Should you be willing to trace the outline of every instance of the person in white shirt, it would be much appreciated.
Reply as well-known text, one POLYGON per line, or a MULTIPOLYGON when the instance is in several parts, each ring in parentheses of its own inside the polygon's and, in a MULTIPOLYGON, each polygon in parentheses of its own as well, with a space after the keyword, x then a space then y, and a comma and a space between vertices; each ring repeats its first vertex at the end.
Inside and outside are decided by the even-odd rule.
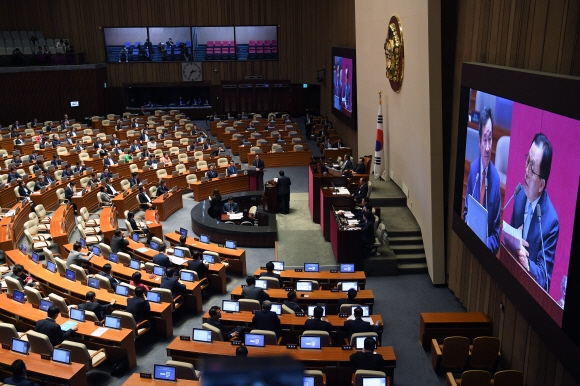
POLYGON ((151 138, 148 143, 147 146, 148 149, 152 150, 156 149, 156 142, 154 138, 151 138))
POLYGON ((139 202, 141 203, 141 209, 146 210, 146 209, 150 209, 153 207, 151 198, 148 195, 145 191, 143 187, 144 186, 139 186, 139 190, 140 192, 138 195, 139 202))

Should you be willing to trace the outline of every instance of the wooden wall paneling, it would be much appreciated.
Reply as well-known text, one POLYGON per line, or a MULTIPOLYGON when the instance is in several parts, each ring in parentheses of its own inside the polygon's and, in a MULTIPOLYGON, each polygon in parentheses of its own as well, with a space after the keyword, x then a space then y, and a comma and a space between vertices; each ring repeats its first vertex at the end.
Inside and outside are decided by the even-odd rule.
POLYGON ((565 14, 568 0, 551 0, 547 12, 545 28, 544 52, 542 56, 542 60, 541 71, 552 72, 556 72, 557 70, 561 49, 561 45, 565 29, 565 24, 561 21, 566 19, 565 14))
POLYGON ((565 21, 562 25, 563 33, 560 52, 559 53, 557 73, 568 73, 572 74, 572 66, 574 54, 574 42, 578 35, 578 22, 580 7, 580 1, 568 1, 565 12, 565 21))
POLYGON ((527 65, 527 69, 541 71, 542 69, 542 62, 544 54, 544 50, 546 49, 545 42, 546 34, 545 36, 546 28, 546 16, 548 12, 548 5, 555 0, 551 0, 550 2, 539 0, 533 3, 534 9, 533 17, 530 30, 529 51, 529 61, 527 65))
POLYGON ((238 87, 238 100, 236 104, 236 107, 231 110, 233 111, 240 111, 263 112, 257 108, 257 106, 255 103, 255 92, 253 84, 240 84, 238 87))

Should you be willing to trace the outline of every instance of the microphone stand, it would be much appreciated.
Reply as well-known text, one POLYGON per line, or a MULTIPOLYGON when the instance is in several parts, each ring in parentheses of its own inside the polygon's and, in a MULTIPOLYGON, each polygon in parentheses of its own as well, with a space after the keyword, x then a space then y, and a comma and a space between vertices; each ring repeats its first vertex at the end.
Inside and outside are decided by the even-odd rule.
POLYGON ((543 234, 541 223, 541 208, 539 202, 536 206, 536 213, 538 220, 538 221, 540 228, 540 232, 542 248, 542 254, 544 262, 543 266, 545 275, 546 277, 546 291, 549 292, 549 278, 547 274, 547 266, 544 247, 543 234))

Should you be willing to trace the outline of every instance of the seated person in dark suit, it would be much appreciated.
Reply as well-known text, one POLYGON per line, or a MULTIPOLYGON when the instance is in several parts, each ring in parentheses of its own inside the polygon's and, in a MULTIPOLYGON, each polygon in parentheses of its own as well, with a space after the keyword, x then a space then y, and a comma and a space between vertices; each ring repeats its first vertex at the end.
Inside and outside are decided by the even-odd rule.
POLYGON ((282 287, 282 281, 280 275, 273 272, 274 270, 274 265, 271 261, 266 264, 266 272, 262 272, 260 275, 260 277, 272 277, 277 279, 279 283, 280 287, 282 287))
POLYGON ((225 152, 225 151, 221 145, 216 148, 218 149, 213 150, 211 154, 212 157, 216 157, 218 156, 220 152, 225 152))
POLYGON ((82 173, 86 171, 86 167, 84 165, 83 166, 79 160, 78 162, 77 160, 76 165, 73 169, 73 173, 82 173))
POLYGON ((127 246, 129 245, 129 241, 125 239, 124 234, 120 229, 116 229, 118 230, 115 230, 114 235, 111 241, 111 253, 126 252, 127 250, 127 246))
POLYGON ((55 155, 57 154, 53 155, 53 159, 50 164, 56 168, 57 168, 61 166, 62 162, 58 156, 59 155, 55 155))
POLYGON ((169 190, 166 186, 166 181, 161 179, 160 184, 157 189, 157 197, 163 196, 164 193, 169 192, 169 190))
POLYGON ((72 177, 74 174, 72 170, 70 165, 68 164, 67 164, 62 174, 63 177, 72 177))
POLYGON ((361 307, 357 307, 354 311, 355 320, 348 320, 344 322, 344 327, 347 333, 349 340, 353 333, 370 332, 378 332, 379 330, 380 322, 377 321, 376 324, 371 325, 371 323, 363 320, 362 318, 363 314, 363 310, 361 307))
POLYGON ((26 372, 26 365, 22 359, 16 359, 11 365, 11 371, 13 376, 4 379, 3 383, 6 385, 21 386, 37 386, 38 384, 33 381, 27 379, 26 372))
POLYGON ((94 312, 98 320, 103 320, 109 308, 113 306, 117 302, 113 298, 110 303, 105 305, 99 304, 101 303, 96 302, 96 295, 94 291, 90 291, 86 293, 86 302, 77 306, 79 309, 86 310, 94 312))
POLYGON ((104 167, 104 169, 102 173, 101 174, 100 179, 103 180, 109 178, 113 178, 113 174, 110 171, 109 167, 104 167))
POLYGON ((22 177, 16 171, 16 169, 13 165, 8 175, 7 182, 12 182, 10 181, 21 179, 22 177))
POLYGON ((103 270, 98 274, 108 279, 113 290, 115 290, 119 282, 116 278, 114 278, 111 274, 112 267, 110 263, 106 263, 103 267, 103 270))
POLYGON ((8 275, 7 276, 17 280, 20 284, 23 289, 26 286, 34 286, 37 284, 31 279, 33 278, 28 276, 24 271, 23 266, 19 264, 15 264, 12 268, 12 272, 8 275))
POLYGON ((148 300, 144 298, 144 289, 141 287, 136 287, 134 291, 135 295, 133 298, 127 298, 127 304, 126 311, 132 314, 134 318, 136 323, 139 323, 147 318, 150 311, 150 305, 148 300))
POLYGON ((60 344, 66 339, 72 335, 78 330, 78 324, 74 326, 70 329, 66 331, 61 330, 60 325, 56 321, 56 319, 60 313, 59 307, 55 306, 50 306, 47 312, 47 318, 37 321, 35 328, 35 332, 41 333, 47 335, 52 345, 55 346, 60 344))
POLYGON ((18 183, 18 193, 20 197, 29 197, 31 192, 26 186, 22 180, 19 180, 18 183))
POLYGON ((265 300, 267 300, 271 297, 261 288, 254 287, 256 280, 254 276, 248 276, 246 279, 247 286, 242 289, 242 297, 245 299, 251 299, 258 300, 261 304, 265 300))
POLYGON ((38 150, 34 149, 30 155, 28 157, 28 162, 32 164, 36 162, 38 154, 38 150))
POLYGON ((289 291, 287 295, 287 300, 286 300, 282 303, 292 310, 296 313, 302 313, 304 312, 298 304, 297 301, 297 295, 295 291, 289 291))
POLYGON ((102 156, 104 157, 103 162, 104 167, 106 168, 116 164, 112 158, 107 154, 106 153, 102 156))
POLYGON ((376 343, 373 337, 367 337, 364 341, 364 348, 362 352, 358 351, 350 356, 350 361, 353 366, 355 370, 361 370, 384 371, 385 366, 385 362, 381 354, 375 354, 374 351, 376 347, 376 343))
POLYGON ((159 246, 159 253, 154 256, 152 260, 153 263, 163 267, 169 268, 173 265, 172 264, 169 258, 164 252, 166 248, 165 244, 163 244, 159 246))
POLYGON ((60 146, 61 142, 58 136, 55 133, 52 138, 52 144, 54 148, 60 146))
POLYGON ((75 195, 76 183, 75 181, 71 181, 67 186, 64 191, 65 194, 65 198, 71 202, 72 197, 75 195))
POLYGON ((116 133, 113 133, 110 142, 110 146, 112 147, 116 147, 117 144, 120 144, 120 140, 117 137, 116 133))
POLYGON ((239 326, 231 330, 226 329, 226 327, 222 324, 220 320, 221 316, 221 308, 218 306, 212 306, 209 311, 210 318, 205 322, 220 330, 223 340, 227 341, 231 339, 241 339, 243 334, 244 328, 243 326, 239 326))
POLYGON ((187 269, 196 272, 199 278, 199 280, 201 280, 206 277, 206 274, 208 270, 208 265, 205 264, 200 258, 200 252, 196 251, 195 250, 193 254, 192 252, 192 260, 188 260, 187 263, 187 269))
POLYGON ((133 172, 132 174, 132 178, 129 180, 130 184, 130 187, 132 187, 136 185, 139 185, 141 182, 140 177, 139 179, 138 174, 137 172, 133 172))
POLYGON ((255 329, 266 330, 271 331, 277 334, 280 328, 280 320, 278 316, 275 312, 271 311, 271 303, 269 300, 265 300, 262 304, 262 309, 256 312, 252 320, 253 326, 255 329))
POLYGON ((34 186, 34 190, 35 192, 41 190, 41 188, 47 185, 44 180, 44 176, 40 175, 34 186))
POLYGON ((340 309, 343 304, 360 304, 360 300, 356 299, 356 297, 358 292, 355 288, 350 288, 347 293, 348 298, 344 299, 339 299, 338 304, 338 311, 340 314, 340 309))
POLYGON ((99 184, 100 182, 99 178, 98 178, 96 173, 94 172, 92 172, 88 182, 89 186, 91 184, 99 184))
POLYGON ((42 172, 44 173, 43 174, 45 182, 47 185, 52 183, 52 182, 56 181, 54 177, 50 175, 50 173, 46 170, 42 172))
POLYGON ((216 170, 214 165, 211 165, 206 173, 206 177, 211 178, 217 178, 218 176, 218 174, 216 170))
POLYGON ((146 162, 145 164, 149 166, 152 166, 157 164, 158 163, 157 159, 156 159, 154 154, 149 154, 149 158, 146 162))
POLYGON ((357 164, 352 170, 353 173, 362 174, 366 174, 366 168, 364 164, 364 158, 360 157, 357 164))
POLYGON ((178 281, 178 277, 175 277, 175 272, 173 268, 166 268, 166 275, 162 277, 161 282, 160 288, 164 288, 170 290, 174 298, 180 294, 186 292, 186 286, 178 281))
POLYGON ((12 163, 18 166, 20 166, 23 162, 19 154, 15 154, 17 155, 14 155, 12 163))
POLYGON ((368 187, 367 183, 366 178, 360 178, 359 182, 360 186, 358 191, 356 192, 358 193, 353 194, 355 201, 355 202, 360 203, 363 197, 367 197, 368 193, 368 187))
POLYGON ((322 319, 324 313, 324 309, 320 306, 315 306, 313 314, 313 318, 306 320, 305 325, 304 323, 305 330, 317 330, 326 331, 330 333, 332 332, 333 328, 332 324, 327 321, 322 319))
POLYGON ((235 203, 232 196, 230 196, 229 195, 228 200, 223 206, 222 211, 224 213, 238 213, 239 211, 239 207, 237 203, 235 203))
POLYGON ((231 160, 229 165, 226 170, 226 175, 229 177, 236 176, 238 172, 236 165, 235 167, 235 162, 232 160, 231 160))
POLYGON ((150 209, 153 207, 151 198, 148 195, 145 191, 143 186, 139 186, 139 192, 138 197, 139 201, 141 204, 140 206, 142 210, 145 210, 150 209))
POLYGON ((22 138, 22 134, 18 134, 18 135, 15 141, 15 145, 24 145, 24 139, 22 138))
POLYGON ((363 212, 362 233, 362 241, 365 254, 364 257, 368 256, 372 248, 370 247, 375 243, 374 224, 374 215, 368 211, 363 212), (372 217, 373 221, 370 221, 372 217))
POLYGON ((42 172, 45 170, 44 167, 44 166, 41 160, 36 160, 36 164, 33 167, 33 172, 36 172, 38 170, 42 172))

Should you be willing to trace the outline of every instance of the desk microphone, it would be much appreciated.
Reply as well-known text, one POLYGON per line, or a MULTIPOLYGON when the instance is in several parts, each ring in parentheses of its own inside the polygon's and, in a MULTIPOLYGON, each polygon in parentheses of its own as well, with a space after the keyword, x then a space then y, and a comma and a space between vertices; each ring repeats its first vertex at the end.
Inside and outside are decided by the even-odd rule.
POLYGON ((508 201, 505 205, 503 209, 505 211, 506 208, 514 197, 520 192, 521 188, 522 188, 521 183, 518 183, 516 187, 514 192, 508 201))
POLYGON ((546 290, 548 293, 549 289, 549 279, 547 273, 547 265, 545 255, 544 244, 542 228, 541 223, 541 208, 539 203, 537 203, 535 209, 535 213, 537 217, 540 228, 540 233, 542 248, 542 254, 544 262, 544 272, 546 276, 546 290))

